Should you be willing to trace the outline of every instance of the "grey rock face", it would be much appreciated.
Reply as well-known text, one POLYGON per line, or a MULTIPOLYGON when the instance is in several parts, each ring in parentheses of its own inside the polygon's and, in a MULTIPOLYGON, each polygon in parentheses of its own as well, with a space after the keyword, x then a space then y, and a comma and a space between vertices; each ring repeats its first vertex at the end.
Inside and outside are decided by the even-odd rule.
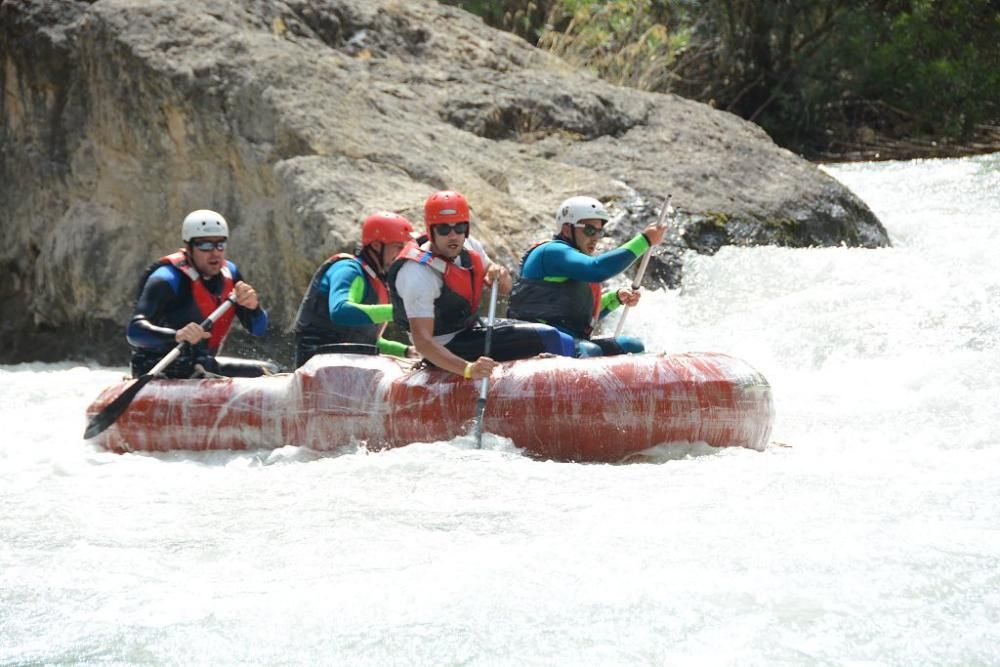
POLYGON ((758 127, 689 100, 610 86, 457 9, 428 1, 360 0, 96 0, 21 0, 0 4, 0 81, 4 90, 0 149, 0 361, 87 356, 118 364, 127 360, 123 331, 143 268, 180 245, 179 223, 190 210, 209 207, 226 215, 232 231, 229 255, 261 293, 276 331, 287 330, 313 270, 330 253, 353 249, 363 216, 379 208, 401 212, 420 226, 423 199, 446 187, 464 192, 474 209, 474 230, 496 258, 513 266, 529 244, 551 235, 554 210, 564 198, 581 193, 599 197, 616 210, 615 238, 625 239, 646 223, 669 192, 678 211, 672 244, 659 248, 646 284, 677 284, 683 248, 712 253, 724 244, 845 245, 872 247, 889 244, 885 230, 863 202, 814 166, 777 147, 758 127))

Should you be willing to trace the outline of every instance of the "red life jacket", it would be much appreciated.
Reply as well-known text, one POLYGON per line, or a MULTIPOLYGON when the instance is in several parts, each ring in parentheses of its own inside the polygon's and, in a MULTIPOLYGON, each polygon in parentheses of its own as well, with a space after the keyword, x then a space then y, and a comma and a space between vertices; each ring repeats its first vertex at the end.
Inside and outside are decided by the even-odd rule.
MULTIPOLYGON (((182 249, 176 252, 161 258, 159 263, 170 264, 189 278, 194 301, 203 321, 212 313, 233 290, 234 283, 228 264, 224 264, 220 272, 223 277, 223 286, 219 296, 212 294, 205 286, 197 269, 189 263, 186 251, 182 249)), ((236 313, 236 308, 230 308, 214 323, 210 332, 211 336, 208 341, 208 349, 214 353, 220 349, 228 334, 236 313)))
POLYGON ((593 305, 590 329, 593 331, 600 319, 602 296, 602 285, 599 283, 589 283, 593 298, 593 305))
POLYGON ((362 258, 357 258, 345 253, 334 256, 339 259, 344 258, 354 258, 358 260, 367 278, 369 286, 374 290, 379 304, 388 304, 390 301, 389 293, 386 285, 383 280, 371 266, 362 258))
MULTIPOLYGON (((435 302, 434 336, 450 333, 469 327, 476 321, 485 278, 485 269, 482 256, 473 250, 463 249, 458 258, 459 263, 434 255, 431 251, 421 249, 416 242, 409 242, 402 250, 390 267, 388 275, 389 286, 394 286, 397 272, 408 260, 429 266, 443 277, 442 293, 435 302)), ((404 330, 409 331, 409 325, 404 306, 393 288, 391 295, 395 322, 404 330)))

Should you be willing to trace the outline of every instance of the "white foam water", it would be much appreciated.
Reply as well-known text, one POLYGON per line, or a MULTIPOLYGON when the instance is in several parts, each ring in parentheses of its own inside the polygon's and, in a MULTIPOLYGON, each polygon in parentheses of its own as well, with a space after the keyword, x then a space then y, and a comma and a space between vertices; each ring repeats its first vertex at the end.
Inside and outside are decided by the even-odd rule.
POLYGON ((993 257, 1000 244, 1000 154, 969 159, 845 165, 826 168, 872 206, 891 234, 892 249, 725 248, 713 257, 689 256, 682 290, 646 294, 625 327, 657 351, 721 351, 745 359, 761 370, 774 386, 777 414, 772 444, 763 452, 697 447, 619 466, 541 462, 521 455, 513 444, 486 434, 486 449, 476 450, 467 437, 370 454, 361 447, 336 457, 286 447, 273 452, 149 455, 103 453, 81 442, 84 407, 124 369, 36 364, 0 367, 0 656, 0 663, 220 664, 739 665, 1000 665, 1000 428, 1000 276, 993 257))

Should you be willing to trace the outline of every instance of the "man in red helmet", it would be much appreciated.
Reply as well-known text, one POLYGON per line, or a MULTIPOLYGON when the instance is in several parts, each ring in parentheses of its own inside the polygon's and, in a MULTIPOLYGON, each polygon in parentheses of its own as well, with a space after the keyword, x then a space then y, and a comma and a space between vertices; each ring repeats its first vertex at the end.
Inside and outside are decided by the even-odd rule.
POLYGON ((402 249, 412 239, 413 225, 404 217, 393 212, 381 211, 368 216, 363 222, 360 252, 356 256, 344 253, 334 255, 325 261, 314 274, 297 314, 295 327, 296 341, 295 366, 299 367, 316 354, 325 352, 382 353, 400 357, 415 356, 414 348, 381 337, 387 322, 394 318, 385 281, 385 271, 402 249))
POLYGON ((500 293, 507 294, 512 288, 512 279, 506 268, 490 261, 481 245, 470 237, 470 211, 466 198, 456 191, 439 191, 430 196, 425 203, 424 213, 428 241, 420 245, 413 241, 405 247, 390 267, 387 275, 395 322, 410 335, 417 352, 435 366, 465 377, 478 379, 488 377, 497 362, 529 357, 545 352, 571 356, 573 352, 572 338, 547 325, 504 320, 496 325, 493 332, 491 356, 484 356, 486 330, 477 317, 483 288, 497 281, 500 293))

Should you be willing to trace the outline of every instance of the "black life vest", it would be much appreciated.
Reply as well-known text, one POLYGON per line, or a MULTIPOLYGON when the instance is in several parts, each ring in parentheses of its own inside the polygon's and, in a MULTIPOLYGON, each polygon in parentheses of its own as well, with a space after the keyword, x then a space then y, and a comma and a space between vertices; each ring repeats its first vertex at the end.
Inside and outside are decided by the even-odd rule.
POLYGON ((363 303, 369 305, 389 303, 388 291, 383 281, 374 270, 361 258, 343 252, 330 257, 316 270, 297 313, 295 329, 297 345, 305 345, 314 348, 323 345, 346 343, 358 343, 374 346, 385 327, 385 323, 355 326, 340 325, 331 321, 328 306, 328 294, 320 291, 319 286, 323 277, 332 265, 339 261, 352 260, 358 262, 363 270, 366 281, 371 290, 366 290, 363 303))
POLYGON ((548 324, 566 332, 577 338, 589 339, 600 317, 601 305, 601 284, 569 280, 557 282, 540 279, 527 279, 523 277, 524 265, 530 253, 545 244, 564 241, 554 239, 535 244, 524 254, 521 264, 522 276, 517 279, 511 293, 507 314, 509 318, 548 324))

